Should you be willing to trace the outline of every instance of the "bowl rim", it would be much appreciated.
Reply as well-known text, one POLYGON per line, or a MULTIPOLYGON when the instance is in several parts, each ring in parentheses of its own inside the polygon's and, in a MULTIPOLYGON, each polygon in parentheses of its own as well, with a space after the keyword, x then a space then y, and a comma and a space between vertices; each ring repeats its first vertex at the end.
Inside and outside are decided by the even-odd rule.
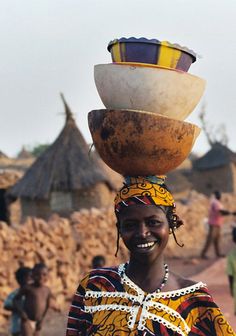
POLYGON ((108 114, 123 112, 124 113, 136 113, 140 115, 146 115, 151 116, 156 119, 165 119, 169 120, 174 121, 179 124, 184 124, 193 126, 200 131, 201 131, 201 127, 191 122, 185 120, 181 120, 173 118, 163 115, 156 113, 151 112, 142 110, 128 109, 109 109, 103 108, 105 109, 94 109, 88 112, 88 116, 99 111, 99 113, 108 114))
POLYGON ((134 62, 114 62, 111 64, 123 65, 123 64, 132 66, 153 68, 157 68, 170 70, 180 72, 182 73, 186 73, 186 71, 180 69, 172 68, 160 65, 152 64, 148 63, 134 62))
POLYGON ((150 66, 144 63, 138 63, 138 65, 133 63, 130 64, 130 62, 115 62, 117 63, 95 64, 94 67, 94 71, 95 73, 95 69, 99 67, 108 67, 106 68, 112 67, 116 67, 120 66, 121 68, 121 69, 126 67, 135 68, 137 67, 138 69, 143 68, 148 70, 149 69, 155 69, 158 71, 170 71, 175 73, 179 73, 180 75, 192 77, 202 81, 206 84, 206 80, 203 78, 185 71, 180 70, 172 68, 165 67, 152 65, 150 66))
POLYGON ((168 41, 164 40, 165 41, 161 41, 157 39, 148 39, 144 37, 137 38, 135 37, 130 37, 128 38, 124 37, 120 37, 122 38, 118 38, 111 40, 108 44, 107 49, 110 53, 113 46, 114 45, 120 43, 135 43, 152 44, 161 45, 168 48, 180 50, 190 55, 193 59, 192 63, 194 63, 195 62, 197 58, 197 53, 192 50, 186 47, 187 46, 182 46, 177 43, 172 43, 168 41))

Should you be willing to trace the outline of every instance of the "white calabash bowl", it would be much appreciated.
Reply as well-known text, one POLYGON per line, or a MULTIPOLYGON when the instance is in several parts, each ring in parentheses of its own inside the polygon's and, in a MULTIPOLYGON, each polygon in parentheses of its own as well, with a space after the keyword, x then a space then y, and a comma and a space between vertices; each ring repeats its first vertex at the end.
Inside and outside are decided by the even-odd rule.
POLYGON ((95 83, 101 99, 107 109, 124 109, 141 110, 155 113, 179 120, 184 120, 191 113, 198 103, 202 96, 205 88, 205 80, 191 74, 170 69, 162 68, 156 66, 134 65, 128 65, 124 64, 103 64, 95 65, 94 72, 95 83))

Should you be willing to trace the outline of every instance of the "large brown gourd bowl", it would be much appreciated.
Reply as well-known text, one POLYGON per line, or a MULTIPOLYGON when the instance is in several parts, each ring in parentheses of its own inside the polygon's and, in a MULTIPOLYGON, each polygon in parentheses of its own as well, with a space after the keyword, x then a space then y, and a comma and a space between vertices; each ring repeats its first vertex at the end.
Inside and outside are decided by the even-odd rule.
POLYGON ((187 158, 200 131, 199 127, 193 124, 166 117, 148 112, 129 110, 112 110, 103 109, 91 111, 88 115, 88 122, 94 145, 100 156, 108 166, 117 172, 125 176, 130 175, 132 176, 164 174, 176 168, 187 158))

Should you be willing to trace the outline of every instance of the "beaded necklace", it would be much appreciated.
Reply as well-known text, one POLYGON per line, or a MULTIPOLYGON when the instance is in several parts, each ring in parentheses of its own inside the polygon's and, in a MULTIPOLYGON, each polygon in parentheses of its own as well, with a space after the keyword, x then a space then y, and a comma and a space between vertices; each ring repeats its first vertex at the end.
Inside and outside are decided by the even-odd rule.
MULTIPOLYGON (((162 281, 160 285, 155 291, 157 293, 161 292, 162 288, 164 287, 168 280, 169 274, 169 269, 167 264, 165 262, 164 266, 165 270, 165 274, 162 281)), ((125 264, 123 264, 120 270, 121 270, 121 276, 123 279, 125 275, 128 278, 129 282, 130 285, 131 283, 135 285, 136 288, 137 284, 136 286, 131 279, 126 275, 127 265, 128 267, 128 262, 125 264)), ((132 285, 131 287, 133 287, 132 285)))

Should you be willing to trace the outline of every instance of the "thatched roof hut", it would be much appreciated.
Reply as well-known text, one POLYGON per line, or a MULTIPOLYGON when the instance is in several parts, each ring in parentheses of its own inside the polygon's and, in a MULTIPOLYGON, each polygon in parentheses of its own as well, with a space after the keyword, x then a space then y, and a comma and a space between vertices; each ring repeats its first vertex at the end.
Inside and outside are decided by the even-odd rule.
POLYGON ((71 212, 83 208, 88 208, 93 206, 98 207, 106 206, 110 201, 110 193, 113 188, 112 184, 96 158, 90 158, 89 153, 89 147, 79 130, 76 124, 70 109, 62 96, 66 114, 66 120, 65 125, 58 137, 52 145, 48 147, 45 151, 33 164, 26 172, 23 178, 10 190, 9 195, 21 199, 23 215, 31 215, 43 217, 47 217, 53 212, 57 212, 62 215, 66 215, 71 212))
POLYGON ((232 152, 228 147, 218 142, 213 144, 211 149, 202 157, 194 161, 193 162, 193 182, 194 188, 198 191, 208 195, 212 193, 215 190, 219 190, 223 192, 236 192, 236 153, 232 152))
POLYGON ((23 146, 21 150, 17 156, 18 159, 30 159, 35 157, 23 146))
POLYGON ((0 159, 4 158, 8 158, 8 156, 0 150, 0 159))

